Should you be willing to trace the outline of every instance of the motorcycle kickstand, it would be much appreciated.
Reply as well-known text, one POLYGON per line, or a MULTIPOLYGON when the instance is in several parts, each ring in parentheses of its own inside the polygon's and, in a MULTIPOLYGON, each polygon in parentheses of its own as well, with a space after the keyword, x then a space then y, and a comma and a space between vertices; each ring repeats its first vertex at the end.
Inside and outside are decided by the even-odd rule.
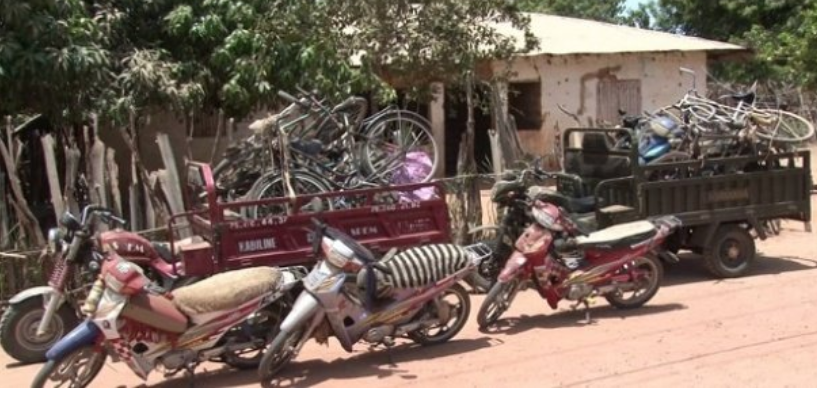
MULTIPOLYGON (((391 337, 387 337, 383 339, 382 343, 386 350, 388 361, 390 367, 398 367, 394 361, 392 352, 392 348, 395 344, 394 339, 390 338, 391 337)), ((372 345, 369 350, 373 350, 378 346, 372 345)))
POLYGON ((186 365, 183 369, 185 373, 184 374, 188 381, 188 388, 196 388, 195 372, 196 364, 191 364, 186 365))
POLYGON ((588 299, 587 298, 583 298, 583 299, 570 306, 572 310, 576 310, 581 305, 585 306, 584 307, 585 316, 585 320, 587 324, 592 324, 593 322, 591 318, 590 309, 590 303, 588 299))

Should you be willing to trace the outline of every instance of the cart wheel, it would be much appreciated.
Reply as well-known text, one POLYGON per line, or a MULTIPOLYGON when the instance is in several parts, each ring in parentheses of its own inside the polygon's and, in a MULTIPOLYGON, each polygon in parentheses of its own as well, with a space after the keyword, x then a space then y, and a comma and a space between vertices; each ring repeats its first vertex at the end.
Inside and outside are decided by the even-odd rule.
POLYGON ((706 267, 711 273, 720 278, 732 278, 739 277, 748 272, 751 266, 754 261, 756 249, 754 240, 746 228, 735 225, 729 225, 720 227, 715 236, 712 243, 703 252, 706 267))

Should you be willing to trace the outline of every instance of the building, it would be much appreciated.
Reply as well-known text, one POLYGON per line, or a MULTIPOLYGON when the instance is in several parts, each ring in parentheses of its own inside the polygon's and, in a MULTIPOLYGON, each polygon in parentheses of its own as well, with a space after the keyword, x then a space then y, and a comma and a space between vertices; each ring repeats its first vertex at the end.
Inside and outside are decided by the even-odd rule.
MULTIPOLYGON (((521 145, 531 154, 550 156, 554 154, 555 142, 561 131, 577 125, 574 119, 561 110, 559 106, 578 116, 583 126, 616 125, 619 119, 618 109, 635 114, 669 105, 681 98, 692 85, 691 75, 679 72, 681 66, 695 71, 698 91, 706 94, 707 65, 711 62, 747 54, 746 48, 731 44, 593 21, 542 14, 530 14, 531 29, 539 41, 539 49, 517 56, 509 62, 493 62, 493 72, 501 72, 509 67, 511 75, 507 90, 508 110, 515 118, 521 145)), ((446 95, 440 94, 430 107, 429 113, 437 142, 446 154, 446 174, 452 174, 461 135, 466 127, 461 115, 448 114, 453 107, 446 104, 446 95)), ((480 113, 476 118, 476 153, 478 162, 488 156, 487 131, 491 126, 490 118, 480 113)), ((500 33, 516 37, 521 44, 523 35, 512 27, 499 25, 500 33)))

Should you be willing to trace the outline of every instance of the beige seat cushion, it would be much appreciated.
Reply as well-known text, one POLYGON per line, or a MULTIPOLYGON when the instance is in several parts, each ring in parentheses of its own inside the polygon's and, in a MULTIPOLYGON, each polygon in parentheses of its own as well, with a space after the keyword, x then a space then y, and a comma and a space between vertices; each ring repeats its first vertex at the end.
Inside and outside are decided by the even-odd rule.
POLYGON ((256 267, 222 273, 188 286, 177 289, 173 293, 173 300, 177 308, 189 316, 231 309, 260 296, 276 288, 281 280, 281 274, 278 269, 269 267, 256 267))
POLYGON ((594 232, 587 236, 576 237, 579 246, 602 245, 606 244, 617 245, 621 242, 625 243, 643 240, 650 237, 655 234, 656 230, 655 226, 650 221, 637 221, 613 226, 600 231, 594 232))

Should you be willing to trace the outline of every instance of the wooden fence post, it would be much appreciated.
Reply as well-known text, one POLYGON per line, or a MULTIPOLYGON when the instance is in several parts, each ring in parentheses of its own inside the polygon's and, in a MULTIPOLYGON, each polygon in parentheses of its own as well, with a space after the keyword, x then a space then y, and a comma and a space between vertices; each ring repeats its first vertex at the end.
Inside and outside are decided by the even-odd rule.
POLYGON ((57 165, 55 155, 55 145, 53 137, 51 134, 46 134, 41 137, 41 141, 45 160, 46 173, 49 184, 51 200, 56 219, 59 220, 64 212, 64 202, 59 178, 57 165))
MULTIPOLYGON (((161 132, 157 134, 157 140, 165 166, 166 174, 163 191, 165 192, 165 196, 173 215, 184 212, 184 207, 180 179, 176 164, 174 155, 168 135, 161 132)), ((189 237, 190 233, 190 229, 186 226, 187 220, 183 218, 178 221, 180 232, 180 237, 189 237)))

